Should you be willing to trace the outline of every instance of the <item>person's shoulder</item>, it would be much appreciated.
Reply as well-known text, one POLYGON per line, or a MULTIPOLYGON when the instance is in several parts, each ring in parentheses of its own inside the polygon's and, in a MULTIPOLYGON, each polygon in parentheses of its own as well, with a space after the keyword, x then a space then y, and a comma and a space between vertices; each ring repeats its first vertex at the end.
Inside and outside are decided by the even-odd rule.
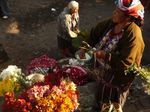
POLYGON ((68 15, 68 10, 66 6, 61 13, 58 15, 61 17, 66 15, 67 13, 68 15))
POLYGON ((71 13, 70 15, 67 8, 64 8, 63 12, 60 12, 62 13, 58 16, 61 18, 66 19, 70 19, 71 17, 71 13))
POLYGON ((128 34, 132 36, 127 36, 131 39, 130 40, 134 40, 133 43, 138 43, 143 42, 143 40, 142 37, 143 39, 141 28, 135 23, 133 22, 127 27, 126 32, 128 34), (141 39, 142 41, 140 41, 141 39), (132 37, 133 38, 131 38, 131 37, 132 37))
POLYGON ((141 29, 136 23, 133 22, 128 26, 127 30, 134 31, 132 32, 137 32, 141 31, 141 29))

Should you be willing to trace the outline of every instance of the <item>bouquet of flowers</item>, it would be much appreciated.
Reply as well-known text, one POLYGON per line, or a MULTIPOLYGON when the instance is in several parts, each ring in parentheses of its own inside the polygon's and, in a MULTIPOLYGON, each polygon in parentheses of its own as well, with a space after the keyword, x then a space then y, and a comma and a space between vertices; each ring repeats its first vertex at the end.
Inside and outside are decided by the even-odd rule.
POLYGON ((2 96, 7 92, 15 92, 19 91, 21 87, 19 83, 19 81, 23 76, 22 71, 21 73, 21 69, 14 65, 9 65, 8 67, 1 72, 0 77, 0 96, 2 96))
POLYGON ((19 91, 20 87, 20 85, 12 80, 8 79, 6 79, 0 82, 0 97, 5 95, 5 93, 10 92, 14 92, 15 90, 15 92, 19 91))
POLYGON ((60 85, 51 87, 50 85, 36 84, 34 85, 30 88, 22 92, 20 96, 17 97, 13 92, 9 92, 5 94, 5 98, 4 102, 2 106, 2 111, 4 112, 8 111, 7 112, 11 111, 12 112, 18 112, 16 111, 23 112, 31 112, 29 111, 36 112, 72 112, 77 109, 79 104, 78 101, 78 97, 76 89, 76 85, 69 79, 62 79, 59 84, 60 85))
POLYGON ((9 65, 8 67, 1 72, 0 77, 1 80, 10 79, 16 81, 17 81, 20 76, 21 78, 22 73, 20 68, 19 68, 15 65, 9 65))
POLYGON ((10 65, 7 69, 3 70, 1 74, 0 75, 0 95, 3 96, 4 102, 3 100, 2 111, 5 112, 18 112, 16 111, 23 112, 47 112, 45 111, 52 112, 72 112, 77 109, 79 104, 78 101, 78 96, 76 88, 76 86, 85 84, 87 81, 87 74, 85 70, 82 67, 78 66, 59 66, 59 65, 56 60, 52 59, 50 59, 46 56, 42 56, 41 58, 40 56, 41 63, 39 63, 38 58, 33 61, 32 62, 28 68, 28 73, 30 73, 26 75, 21 72, 21 69, 14 65, 10 65), (44 69, 44 72, 38 72, 42 70, 43 71, 44 69))
POLYGON ((5 94, 5 100, 2 106, 2 112, 30 112, 32 109, 31 103, 26 101, 25 99, 21 99, 21 98, 16 99, 14 93, 13 92, 9 92, 5 94))
POLYGON ((75 85, 72 81, 68 80, 63 80, 61 81, 59 86, 53 86, 53 87, 50 92, 46 97, 42 97, 41 99, 37 100, 37 109, 38 111, 47 112, 45 111, 52 112, 72 112, 76 109, 77 109, 79 104, 78 103, 76 90, 76 86, 75 85))

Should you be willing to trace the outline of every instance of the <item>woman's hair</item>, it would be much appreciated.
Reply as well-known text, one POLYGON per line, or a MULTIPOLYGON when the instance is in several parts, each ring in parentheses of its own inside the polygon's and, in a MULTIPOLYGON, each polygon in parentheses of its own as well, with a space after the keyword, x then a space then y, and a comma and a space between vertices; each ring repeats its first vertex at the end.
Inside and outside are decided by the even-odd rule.
POLYGON ((79 8, 79 3, 76 1, 70 1, 68 5, 69 10, 70 9, 75 8, 79 8))
POLYGON ((140 18, 136 18, 133 16, 129 16, 130 20, 136 24, 140 27, 143 26, 144 22, 144 19, 142 19, 139 17, 140 18))

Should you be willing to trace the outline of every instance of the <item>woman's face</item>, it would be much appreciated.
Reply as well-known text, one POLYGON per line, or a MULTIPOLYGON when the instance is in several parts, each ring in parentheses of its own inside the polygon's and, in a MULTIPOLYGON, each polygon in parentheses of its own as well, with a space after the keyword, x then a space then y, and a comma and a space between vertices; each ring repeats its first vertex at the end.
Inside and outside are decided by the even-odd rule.
POLYGON ((123 11, 119 10, 121 9, 116 8, 113 13, 113 22, 116 23, 120 23, 125 22, 123 21, 127 18, 123 11))
POLYGON ((71 14, 73 14, 78 13, 79 9, 77 6, 76 8, 72 8, 71 10, 71 14))

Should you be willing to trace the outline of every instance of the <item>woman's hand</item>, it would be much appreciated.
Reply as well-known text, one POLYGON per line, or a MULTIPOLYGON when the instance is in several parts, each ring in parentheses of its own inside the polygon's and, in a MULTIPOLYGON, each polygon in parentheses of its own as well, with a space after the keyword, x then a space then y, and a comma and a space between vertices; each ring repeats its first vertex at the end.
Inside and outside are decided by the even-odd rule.
POLYGON ((106 55, 105 51, 101 50, 97 50, 99 51, 95 51, 94 54, 95 55, 97 59, 105 59, 106 55))

